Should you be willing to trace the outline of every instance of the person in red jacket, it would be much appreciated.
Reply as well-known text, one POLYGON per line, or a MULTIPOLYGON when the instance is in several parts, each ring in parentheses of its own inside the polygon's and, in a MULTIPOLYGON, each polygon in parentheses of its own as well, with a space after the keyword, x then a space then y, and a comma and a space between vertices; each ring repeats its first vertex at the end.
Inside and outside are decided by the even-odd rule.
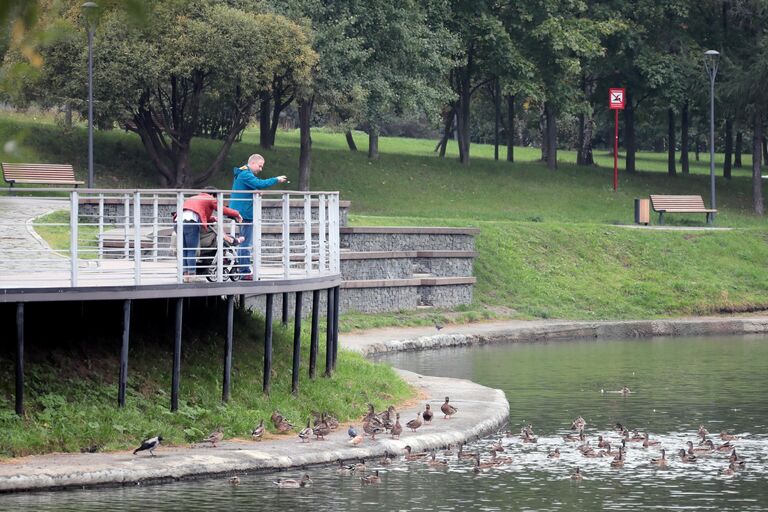
MULTIPOLYGON (((192 281, 195 271, 197 252, 200 246, 200 239, 201 231, 205 233, 209 231, 208 223, 216 222, 216 218, 213 212, 218 208, 216 188, 209 187, 207 192, 200 193, 184 201, 182 214, 184 223, 183 236, 183 264, 184 282, 192 281)), ((242 222, 242 218, 237 210, 224 207, 223 214, 234 219, 238 222, 242 222)))

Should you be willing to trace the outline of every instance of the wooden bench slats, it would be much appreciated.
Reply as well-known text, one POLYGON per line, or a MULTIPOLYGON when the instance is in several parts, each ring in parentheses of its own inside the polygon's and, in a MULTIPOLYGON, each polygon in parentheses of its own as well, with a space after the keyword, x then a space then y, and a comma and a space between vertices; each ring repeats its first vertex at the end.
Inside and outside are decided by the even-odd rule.
POLYGON ((707 223, 711 223, 713 214, 718 210, 706 208, 702 197, 691 195, 650 195, 652 209, 660 214, 659 220, 662 225, 664 221, 664 213, 705 213, 707 217, 707 223))
POLYGON ((73 185, 76 187, 85 183, 82 181, 76 180, 73 167, 68 164, 46 164, 24 163, 2 163, 3 174, 5 180, 12 188, 14 184, 42 184, 73 185))

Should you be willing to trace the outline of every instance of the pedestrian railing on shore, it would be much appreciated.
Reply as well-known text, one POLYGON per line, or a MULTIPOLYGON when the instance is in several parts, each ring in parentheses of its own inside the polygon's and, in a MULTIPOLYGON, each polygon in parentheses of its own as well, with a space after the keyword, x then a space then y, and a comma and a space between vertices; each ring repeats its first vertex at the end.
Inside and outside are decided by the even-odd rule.
POLYGON ((181 283, 189 281, 212 282, 236 281, 252 272, 252 280, 278 280, 301 279, 339 273, 339 192, 248 191, 254 219, 238 221, 227 218, 223 213, 225 205, 229 205, 233 191, 217 191, 216 196, 216 220, 205 228, 200 220, 185 220, 181 214, 184 201, 206 190, 96 189, 23 189, 31 195, 0 198, 0 247, 0 288, 29 288, 151 285, 181 283), (184 225, 201 227, 202 242, 187 248, 186 270, 184 258, 184 225), (253 228, 252 244, 236 244, 247 227, 253 228), (186 277, 184 272, 196 274, 195 278, 186 277))

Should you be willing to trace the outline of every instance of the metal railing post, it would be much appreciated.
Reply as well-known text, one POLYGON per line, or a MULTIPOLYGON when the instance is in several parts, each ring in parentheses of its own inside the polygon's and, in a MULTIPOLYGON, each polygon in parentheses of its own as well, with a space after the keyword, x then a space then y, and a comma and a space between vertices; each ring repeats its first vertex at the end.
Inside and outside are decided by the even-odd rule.
POLYGON ((137 190, 134 194, 133 216, 134 226, 134 284, 137 286, 141 284, 141 259, 142 255, 141 238, 141 194, 137 190))
POLYGON ((153 243, 153 261, 157 263, 158 256, 159 222, 158 223, 159 211, 158 196, 155 192, 153 195, 153 208, 152 212, 153 220, 152 227, 153 225, 153 235, 152 239, 153 243))
POLYGON ((123 238, 124 242, 124 259, 129 259, 130 255, 130 248, 129 250, 130 242, 129 236, 130 218, 130 202, 128 194, 124 194, 124 213, 123 218, 124 220, 123 224, 124 228, 123 238))
POLYGON ((217 213, 216 217, 217 221, 216 245, 217 249, 216 261, 217 277, 217 282, 221 283, 224 279, 223 274, 223 250, 224 228, 223 213, 224 207, 223 194, 219 193, 217 196, 217 213))
POLYGON ((319 261, 318 263, 320 272, 324 272, 328 270, 326 264, 327 263, 325 238, 326 228, 326 194, 320 194, 318 200, 318 241, 319 261))
POLYGON ((252 236, 251 259, 250 263, 252 267, 253 277, 253 281, 257 280, 262 262, 262 202, 260 193, 256 192, 253 195, 253 217, 252 236))
POLYGON ((183 283, 183 265, 184 261, 183 256, 183 230, 184 226, 183 221, 183 192, 176 192, 177 199, 176 220, 176 232, 177 236, 176 239, 177 273, 177 283, 183 283))
POLYGON ((307 275, 311 274, 312 268, 312 237, 311 214, 311 194, 305 192, 304 201, 304 254, 305 272, 307 275))
POLYGON ((290 194, 284 192, 283 196, 282 207, 282 231, 283 249, 282 253, 283 275, 288 280, 290 272, 290 203, 289 205, 290 198, 290 194))
POLYGON ((79 204, 78 191, 71 191, 70 220, 70 258, 71 286, 76 288, 78 281, 78 238, 79 204))
POLYGON ((99 259, 103 259, 104 255, 104 243, 103 239, 104 231, 104 197, 103 193, 99 193, 98 214, 98 249, 99 259))

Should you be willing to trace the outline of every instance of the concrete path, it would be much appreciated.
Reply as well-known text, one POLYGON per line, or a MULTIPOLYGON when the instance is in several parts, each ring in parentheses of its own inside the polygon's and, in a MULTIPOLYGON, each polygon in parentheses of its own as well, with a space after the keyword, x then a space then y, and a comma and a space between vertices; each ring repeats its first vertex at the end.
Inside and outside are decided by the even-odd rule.
POLYGON ((159 482, 211 475, 233 474, 238 472, 271 471, 320 464, 379 457, 386 453, 402 455, 407 444, 417 451, 468 441, 497 429, 508 421, 509 405, 503 392, 485 387, 466 380, 429 377, 401 371, 401 375, 417 389, 422 398, 414 406, 399 409, 403 425, 429 402, 436 413, 436 418, 415 433, 403 432, 400 440, 392 440, 389 435, 378 436, 374 441, 367 438, 360 446, 350 446, 345 428, 328 436, 326 441, 300 442, 295 432, 260 442, 246 441, 224 441, 216 447, 159 447, 154 458, 143 452, 135 456, 128 452, 87 454, 55 454, 14 459, 0 464, 0 493, 58 488, 159 482), (437 414, 446 394, 460 411, 448 421, 437 414))
POLYGON ((32 223, 35 218, 59 210, 68 210, 69 206, 66 200, 42 199, 36 199, 32 201, 26 197, 0 197, 0 259, 3 263, 3 270, 12 274, 16 274, 20 271, 31 272, 31 262, 43 262, 45 269, 67 269, 69 265, 68 260, 56 254, 44 240, 38 236, 32 228, 32 223))

